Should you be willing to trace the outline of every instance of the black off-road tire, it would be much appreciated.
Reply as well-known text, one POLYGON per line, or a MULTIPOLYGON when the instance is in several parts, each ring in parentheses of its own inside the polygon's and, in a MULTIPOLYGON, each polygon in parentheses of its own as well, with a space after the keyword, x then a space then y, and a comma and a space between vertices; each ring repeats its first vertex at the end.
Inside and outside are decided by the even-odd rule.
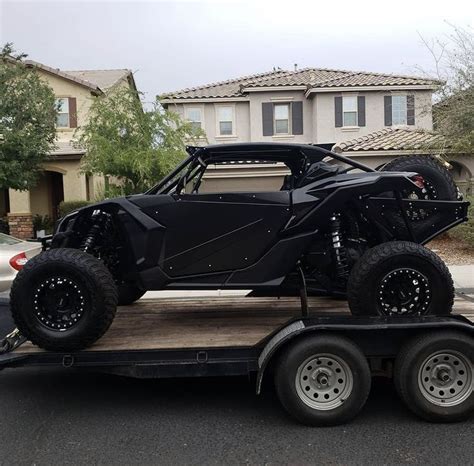
POLYGON ((118 305, 123 306, 132 304, 139 299, 147 292, 143 290, 137 286, 133 284, 127 283, 123 283, 118 286, 118 305))
POLYGON ((418 336, 408 342, 402 349, 396 358, 394 370, 394 381, 397 392, 409 409, 421 418, 431 422, 455 422, 467 419, 474 413, 474 391, 473 387, 474 349, 474 338, 460 332, 448 331, 442 331, 418 336), (445 383, 440 382, 436 376, 436 371, 447 367, 452 379, 445 383), (444 397, 445 402, 440 401, 444 397), (435 364, 439 365, 438 369, 435 364))
POLYGON ((458 194, 458 190, 451 175, 448 170, 441 165, 437 160, 430 156, 406 156, 395 159, 385 165, 381 171, 415 172, 419 174, 435 188, 437 193, 437 199, 444 200, 457 200, 458 194))
POLYGON ((418 307, 417 301, 413 301, 414 305, 413 311, 406 314, 441 315, 447 315, 451 313, 454 300, 454 284, 449 270, 443 261, 432 251, 419 244, 406 241, 394 241, 380 244, 366 251, 353 267, 349 276, 347 288, 347 296, 350 309, 353 315, 394 315, 380 303, 380 293, 388 291, 382 289, 382 285, 387 287, 386 277, 396 278, 395 273, 408 273, 407 271, 414 271, 414 279, 420 280, 420 276, 427 280, 422 289, 429 291, 423 300, 422 306, 418 307))
POLYGON ((55 351, 73 351, 83 349, 93 344, 108 330, 115 316, 117 303, 117 289, 112 276, 103 263, 91 255, 78 250, 66 248, 59 248, 46 251, 29 260, 14 280, 11 290, 11 310, 14 321, 21 333, 33 343, 45 349, 55 351), (52 320, 45 322, 49 317, 44 309, 49 309, 51 298, 41 298, 41 293, 54 293, 55 286, 62 294, 58 299, 70 292, 73 298, 66 298, 64 300, 70 299, 72 308, 80 306, 77 314, 72 313, 78 320, 69 319, 68 328, 54 328, 61 325, 52 320))
POLYGON ((293 343, 285 350, 278 360, 275 373, 275 385, 278 396, 283 406, 290 415, 302 423, 312 426, 326 426, 335 425, 347 422, 356 416, 364 406, 369 394, 371 385, 371 375, 367 359, 357 345, 347 338, 335 335, 317 335, 310 337, 305 337, 293 343), (323 402, 326 395, 346 397, 335 401, 330 400, 326 403, 335 403, 324 410, 322 405, 316 406, 309 404, 316 395, 303 384, 310 383, 313 388, 319 392, 317 398, 323 402), (315 370, 328 369, 333 371, 329 378, 329 386, 321 391, 317 386, 319 374, 315 370), (306 373, 313 357, 317 358, 314 366, 310 370, 314 370, 314 377, 302 375, 306 373), (351 390, 347 391, 349 377, 351 382, 351 390), (336 389, 342 390, 339 395, 334 395, 336 389), (332 364, 327 366, 332 359, 332 364), (320 360, 322 365, 317 365, 320 360))

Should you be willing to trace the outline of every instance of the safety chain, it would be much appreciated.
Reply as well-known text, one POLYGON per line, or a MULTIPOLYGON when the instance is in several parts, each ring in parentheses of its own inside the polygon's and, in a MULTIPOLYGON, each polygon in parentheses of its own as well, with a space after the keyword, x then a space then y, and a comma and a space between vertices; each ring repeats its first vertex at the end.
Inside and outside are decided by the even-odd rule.
POLYGON ((22 344, 25 340, 18 329, 17 328, 0 341, 0 354, 4 354, 12 351, 22 344))

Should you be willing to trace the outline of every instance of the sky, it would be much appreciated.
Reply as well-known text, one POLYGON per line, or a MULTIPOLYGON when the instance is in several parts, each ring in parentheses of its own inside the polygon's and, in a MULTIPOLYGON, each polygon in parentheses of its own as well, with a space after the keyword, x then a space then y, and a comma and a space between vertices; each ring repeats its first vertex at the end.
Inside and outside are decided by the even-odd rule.
POLYGON ((371 71, 404 74, 420 74, 420 69, 430 73, 433 69, 433 60, 423 41, 446 40, 454 25, 466 28, 473 27, 474 7, 472 2, 462 0, 436 1, 404 0, 382 1, 347 0, 175 1, 75 1, 71 0, 45 1, 0 0, 0 43, 13 42, 16 50, 27 53, 29 58, 59 69, 94 69, 127 68, 134 72, 138 88, 145 93, 145 101, 151 101, 159 93, 271 70, 274 66, 286 69, 309 67, 371 71))

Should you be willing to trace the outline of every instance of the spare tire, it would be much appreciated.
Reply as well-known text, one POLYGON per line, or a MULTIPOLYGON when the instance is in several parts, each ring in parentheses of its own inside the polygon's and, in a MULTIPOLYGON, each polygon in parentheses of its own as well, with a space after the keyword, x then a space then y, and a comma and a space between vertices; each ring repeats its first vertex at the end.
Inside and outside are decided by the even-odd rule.
MULTIPOLYGON (((440 164, 437 160, 430 156, 406 156, 395 159, 385 165, 381 171, 415 172, 422 176, 425 182, 425 188, 426 190, 425 199, 453 200, 457 200, 458 196, 458 189, 449 171, 440 164)), ((403 197, 410 197, 410 193, 402 193, 403 197)))

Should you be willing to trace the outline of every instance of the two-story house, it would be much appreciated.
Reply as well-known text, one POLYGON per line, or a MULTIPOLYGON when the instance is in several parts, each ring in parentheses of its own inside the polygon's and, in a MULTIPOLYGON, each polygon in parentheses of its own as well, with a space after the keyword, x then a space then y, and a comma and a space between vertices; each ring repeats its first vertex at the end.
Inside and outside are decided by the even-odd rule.
MULTIPOLYGON (((311 68, 291 71, 279 70, 171 92, 161 96, 163 105, 204 130, 209 144, 240 142, 283 142, 320 144, 327 148, 345 153, 375 168, 387 163, 394 157, 414 152, 419 153, 433 136, 426 132, 432 131, 432 94, 439 84, 437 81, 420 77, 311 68)), ((224 179, 232 179, 235 187, 243 187, 247 181, 267 189, 281 184, 282 168, 277 166, 257 165, 237 167, 221 167, 207 177, 213 179, 211 190, 219 190, 224 179)), ((472 184, 472 174, 474 167, 469 167, 470 160, 463 161, 457 158, 455 164, 455 176, 472 184)))
POLYGON ((29 191, 8 190, 0 193, 0 216, 7 214, 11 234, 21 238, 29 238, 33 236, 33 227, 32 220, 35 215, 48 216, 54 220, 57 216, 60 201, 94 200, 96 194, 96 190, 101 181, 92 176, 88 176, 81 171, 80 166, 84 150, 74 146, 73 141, 76 130, 87 122, 90 107, 93 99, 103 95, 120 86, 128 86, 136 89, 132 72, 126 69, 110 70, 92 70, 64 71, 31 61, 26 61, 27 66, 32 67, 45 80, 55 93, 60 110, 57 119, 57 137, 56 148, 52 151, 50 160, 44 164, 38 184, 29 191))

